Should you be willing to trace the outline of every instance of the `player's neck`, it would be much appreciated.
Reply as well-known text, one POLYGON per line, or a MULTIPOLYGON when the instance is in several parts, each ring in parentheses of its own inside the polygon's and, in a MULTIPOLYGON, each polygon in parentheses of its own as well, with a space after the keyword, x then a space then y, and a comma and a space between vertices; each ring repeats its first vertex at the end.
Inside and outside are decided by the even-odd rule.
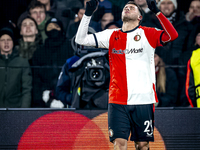
POLYGON ((127 31, 133 30, 135 28, 139 25, 139 23, 135 21, 133 22, 129 22, 131 21, 127 22, 123 22, 122 29, 122 31, 126 32, 127 31))

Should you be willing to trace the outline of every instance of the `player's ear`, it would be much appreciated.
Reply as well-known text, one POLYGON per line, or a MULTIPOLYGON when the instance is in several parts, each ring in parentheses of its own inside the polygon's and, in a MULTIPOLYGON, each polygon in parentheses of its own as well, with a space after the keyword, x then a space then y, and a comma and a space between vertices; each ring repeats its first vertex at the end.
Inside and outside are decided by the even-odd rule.
POLYGON ((143 17, 144 16, 140 15, 138 17, 139 21, 141 21, 143 17))

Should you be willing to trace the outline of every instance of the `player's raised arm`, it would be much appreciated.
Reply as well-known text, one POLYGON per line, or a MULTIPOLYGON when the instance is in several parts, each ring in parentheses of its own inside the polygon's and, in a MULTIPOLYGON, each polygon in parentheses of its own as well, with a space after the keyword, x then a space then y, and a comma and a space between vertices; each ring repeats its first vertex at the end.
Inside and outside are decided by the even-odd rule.
POLYGON ((86 3, 86 10, 84 15, 79 26, 78 30, 76 35, 75 42, 81 45, 90 46, 96 46, 96 44, 95 40, 94 35, 90 34, 89 36, 88 33, 88 29, 92 14, 94 13, 97 8, 98 4, 98 0, 91 0, 86 3))
POLYGON ((164 30, 164 34, 163 32, 161 39, 163 43, 165 43, 175 40, 178 36, 178 34, 176 30, 170 22, 160 11, 157 7, 156 5, 156 1, 154 0, 146 0, 149 8, 151 11, 155 13, 161 24, 164 30))

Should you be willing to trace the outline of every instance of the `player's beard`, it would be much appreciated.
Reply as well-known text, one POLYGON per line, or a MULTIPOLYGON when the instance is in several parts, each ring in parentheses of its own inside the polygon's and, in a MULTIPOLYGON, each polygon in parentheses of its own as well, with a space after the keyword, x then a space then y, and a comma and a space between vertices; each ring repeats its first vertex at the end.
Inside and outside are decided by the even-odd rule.
POLYGON ((124 22, 128 22, 130 19, 131 21, 130 17, 124 16, 122 18, 123 23, 124 22))
POLYGON ((122 21, 124 22, 135 21, 137 19, 132 16, 122 16, 122 21))

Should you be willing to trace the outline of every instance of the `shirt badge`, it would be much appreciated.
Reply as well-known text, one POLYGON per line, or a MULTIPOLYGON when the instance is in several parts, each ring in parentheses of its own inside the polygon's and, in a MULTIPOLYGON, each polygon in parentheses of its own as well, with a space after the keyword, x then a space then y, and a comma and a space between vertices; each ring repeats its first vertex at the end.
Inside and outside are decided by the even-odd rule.
POLYGON ((135 41, 139 41, 141 38, 141 36, 139 35, 135 35, 134 39, 135 41))

